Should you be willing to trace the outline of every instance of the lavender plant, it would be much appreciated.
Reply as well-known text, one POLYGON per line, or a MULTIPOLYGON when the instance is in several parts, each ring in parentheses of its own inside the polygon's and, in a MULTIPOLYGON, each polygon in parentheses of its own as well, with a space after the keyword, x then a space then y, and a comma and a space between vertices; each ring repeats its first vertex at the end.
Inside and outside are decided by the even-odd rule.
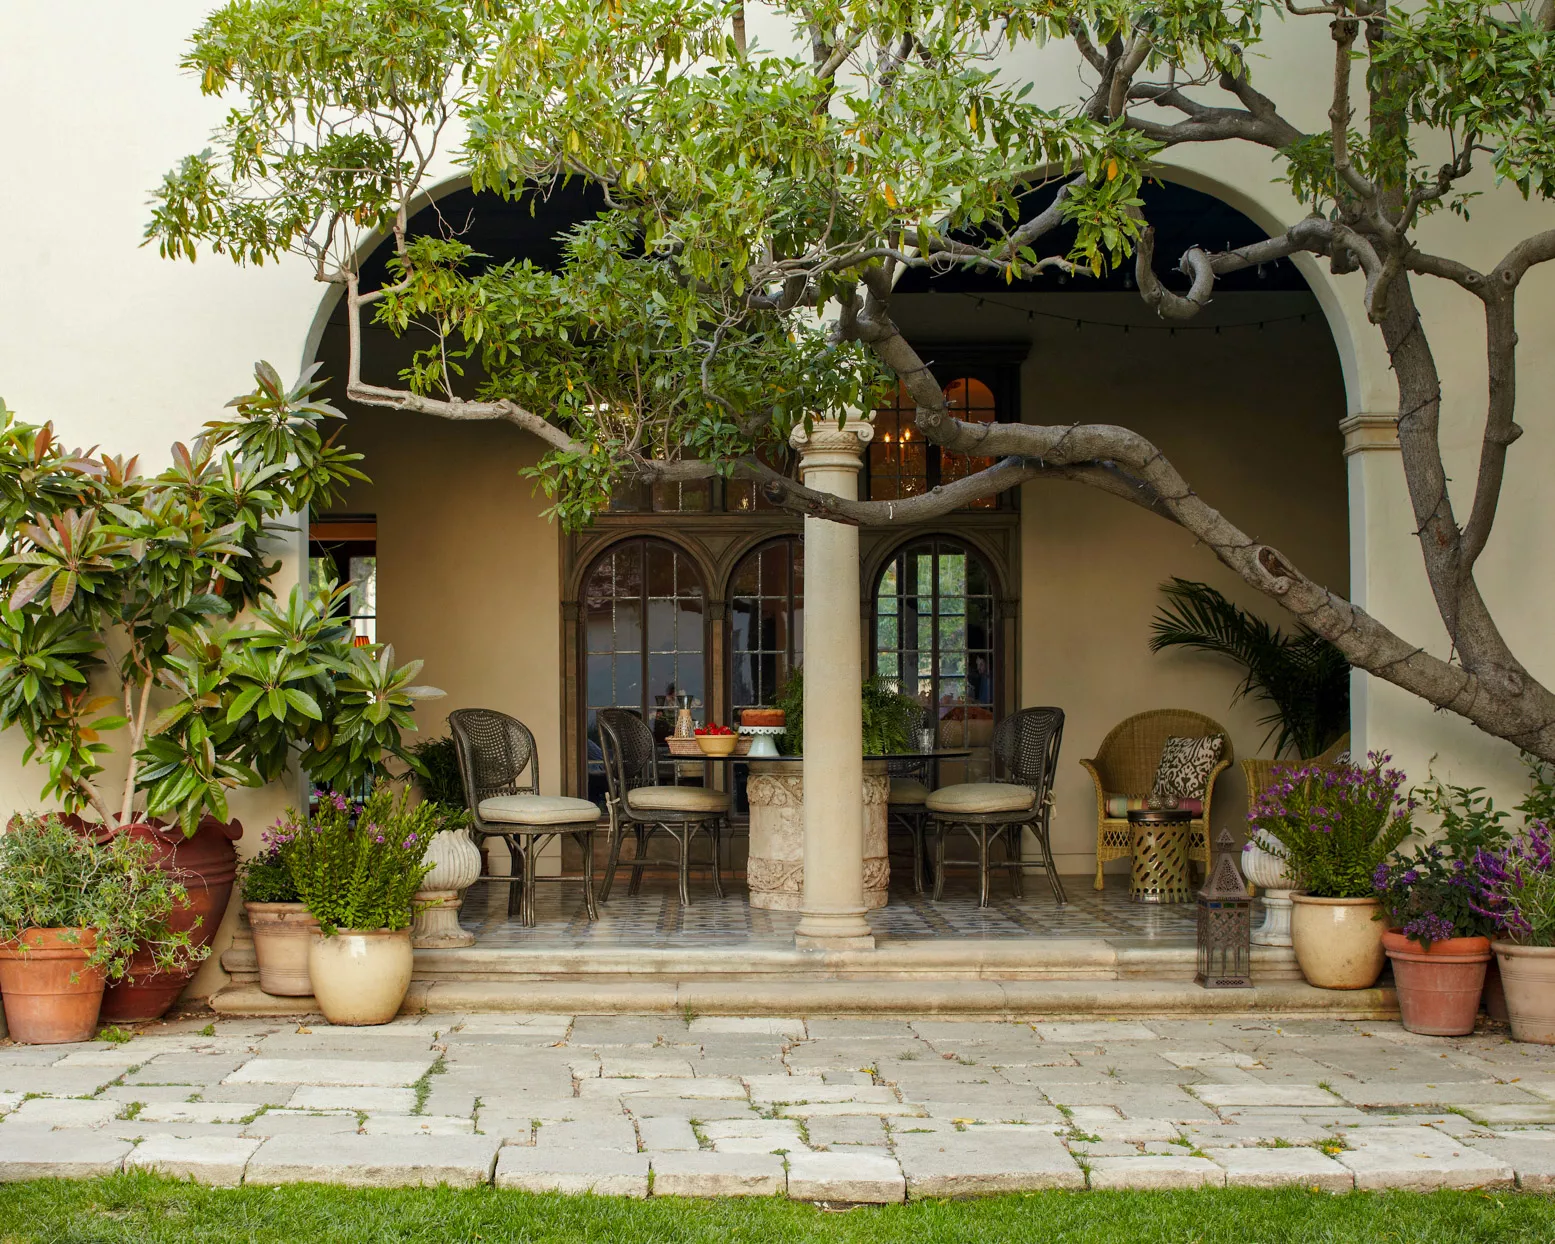
POLYGON ((156 847, 146 840, 116 833, 100 843, 93 835, 79 833, 55 816, 26 814, 15 817, 0 838, 0 942, 19 941, 26 947, 25 932, 39 928, 86 929, 95 935, 84 966, 103 969, 110 980, 123 978, 136 951, 149 952, 157 969, 179 969, 205 958, 209 949, 193 947, 189 932, 168 927, 173 910, 188 903, 187 891, 177 878, 158 865, 156 847))
POLYGON ((1378 867, 1411 834, 1414 801, 1401 793, 1405 778, 1401 771, 1387 767, 1390 757, 1385 753, 1371 752, 1365 768, 1354 764, 1276 768, 1273 782, 1259 796, 1248 818, 1277 856, 1285 860, 1306 895, 1331 898, 1373 898, 1378 867))
POLYGON ((380 781, 359 807, 337 792, 318 792, 318 803, 311 817, 300 820, 294 811, 272 833, 299 897, 327 935, 346 930, 402 929, 409 925, 414 913, 413 896, 431 867, 421 859, 432 836, 442 828, 435 804, 413 802, 409 787, 380 781))
POLYGON ((1460 937, 1490 936, 1494 931, 1494 922, 1474 906, 1476 874, 1469 857, 1459 854, 1448 841, 1430 843, 1393 863, 1380 863, 1372 879, 1390 927, 1396 928, 1428 949, 1433 942, 1460 937))
POLYGON ((1555 946, 1555 839, 1555 833, 1545 821, 1535 820, 1503 850, 1479 850, 1472 865, 1477 876, 1476 892, 1471 899, 1475 911, 1489 920, 1500 938, 1526 945, 1544 947, 1555 946))

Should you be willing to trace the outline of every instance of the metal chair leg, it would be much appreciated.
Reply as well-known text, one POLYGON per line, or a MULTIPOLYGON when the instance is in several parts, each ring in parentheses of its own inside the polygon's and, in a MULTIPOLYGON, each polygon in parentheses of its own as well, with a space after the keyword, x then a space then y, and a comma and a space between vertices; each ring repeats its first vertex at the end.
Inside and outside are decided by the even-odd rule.
POLYGON ((520 912, 521 891, 523 872, 523 858, 520 836, 516 835, 504 835, 504 841, 508 850, 509 864, 507 915, 511 918, 520 912))
POLYGON ((945 841, 951 827, 949 823, 936 820, 932 822, 935 839, 935 872, 932 898, 936 902, 941 900, 945 873, 944 865, 945 841))
POLYGON ((714 820, 709 827, 712 840, 712 881, 715 897, 719 899, 725 897, 721 882, 720 851, 720 843, 723 836, 722 832, 723 824, 722 820, 714 820))
POLYGON ((634 826, 636 845, 636 852, 631 866, 632 870, 628 891, 629 897, 636 896, 640 891, 643 871, 646 865, 645 849, 649 836, 643 825, 639 824, 634 826))
POLYGON ((591 828, 584 831, 579 835, 583 851, 583 884, 586 909, 590 921, 597 921, 599 917, 596 901, 594 883, 594 864, 595 830, 591 828))
POLYGON ((683 907, 690 905, 688 881, 690 841, 692 834, 689 826, 683 826, 680 834, 674 835, 677 839, 679 848, 678 855, 678 884, 680 901, 683 907))
POLYGON ((987 825, 978 825, 976 831, 979 853, 979 908, 986 908, 990 906, 990 846, 989 831, 987 825))
POLYGON ((537 869, 537 857, 539 853, 541 840, 538 835, 527 835, 524 840, 524 872, 522 886, 521 913, 521 922, 526 927, 533 927, 536 923, 535 900, 535 881, 537 869))
POLYGON ((1042 851, 1049 880, 1058 905, 1063 906, 1067 904, 1067 898, 1056 868, 1056 864, 1051 850, 1049 833, 1047 825, 1041 825, 1037 831, 1038 840, 1042 851))
POLYGON ((608 831, 610 836, 607 857, 607 862, 597 901, 608 902, 619 863, 620 849, 624 835, 624 828, 613 827, 608 831))
POLYGON ((925 827, 923 813, 912 813, 908 819, 913 853, 913 882, 915 894, 921 896, 925 891, 925 827))
POLYGON ((1012 887, 1015 899, 1024 899, 1023 866, 1021 848, 1021 837, 1024 827, 1021 823, 1006 827, 1005 832, 1006 857, 1012 879, 1012 887))

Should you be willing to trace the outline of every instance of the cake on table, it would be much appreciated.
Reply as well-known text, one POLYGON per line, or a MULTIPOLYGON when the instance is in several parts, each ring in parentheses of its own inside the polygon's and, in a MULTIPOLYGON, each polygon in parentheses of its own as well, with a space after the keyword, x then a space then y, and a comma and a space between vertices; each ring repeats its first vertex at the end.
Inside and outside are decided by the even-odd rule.
POLYGON ((784 727, 786 723, 786 716, 784 710, 772 708, 748 708, 741 711, 741 725, 748 727, 784 727))

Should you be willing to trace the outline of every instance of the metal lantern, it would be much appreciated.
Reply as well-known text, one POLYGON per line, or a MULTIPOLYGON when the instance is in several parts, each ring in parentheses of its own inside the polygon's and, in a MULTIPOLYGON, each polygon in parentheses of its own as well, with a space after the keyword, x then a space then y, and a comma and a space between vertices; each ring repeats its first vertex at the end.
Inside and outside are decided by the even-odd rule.
POLYGON ((1206 988, 1252 988, 1250 970, 1252 901, 1235 861, 1234 841, 1228 828, 1222 830, 1215 843, 1215 859, 1206 884, 1199 892, 1197 902, 1197 983, 1206 988))

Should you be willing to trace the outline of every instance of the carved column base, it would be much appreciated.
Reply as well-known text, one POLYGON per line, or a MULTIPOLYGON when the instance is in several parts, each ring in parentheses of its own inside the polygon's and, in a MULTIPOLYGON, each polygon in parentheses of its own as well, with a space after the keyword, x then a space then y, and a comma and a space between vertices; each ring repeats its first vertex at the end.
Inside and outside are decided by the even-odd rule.
POLYGON ((1291 929, 1292 891, 1288 889, 1268 889, 1263 896, 1265 915, 1264 922, 1251 934, 1251 940, 1254 945, 1277 946, 1292 946, 1291 929))
POLYGON ((418 905, 425 903, 426 907, 415 915, 412 930, 411 940, 413 948, 453 948, 474 945, 476 937, 461 927, 458 918, 462 897, 458 891, 443 891, 418 891, 414 896, 414 902, 418 905))
MULTIPOLYGON (((750 813, 750 845, 746 876, 751 906, 762 909, 799 911, 802 903, 804 872, 804 786, 802 762, 755 763, 751 764, 747 790, 750 813)), ((890 778, 882 773, 865 773, 863 790, 864 832, 863 882, 865 911, 883 907, 888 902, 887 805, 890 778)))

